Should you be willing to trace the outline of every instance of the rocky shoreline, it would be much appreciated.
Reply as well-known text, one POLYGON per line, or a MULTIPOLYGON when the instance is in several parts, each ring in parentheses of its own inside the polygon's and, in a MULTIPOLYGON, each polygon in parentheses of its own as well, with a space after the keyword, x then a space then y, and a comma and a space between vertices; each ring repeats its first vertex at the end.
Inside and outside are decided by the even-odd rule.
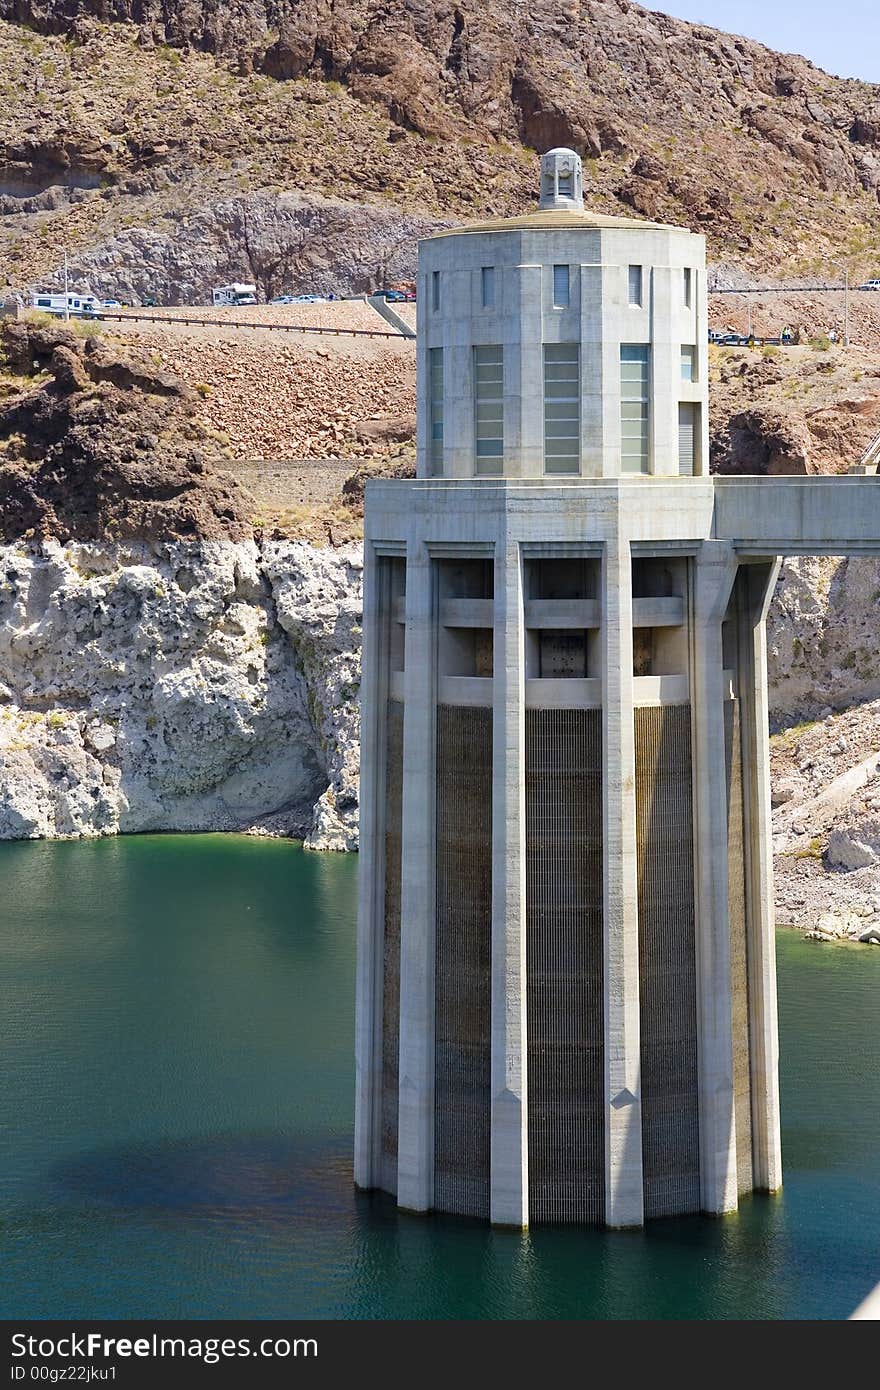
POLYGON ((0 839, 95 836, 156 830, 239 830, 295 836, 314 849, 351 850, 357 848, 358 688, 361 560, 358 546, 334 552, 294 541, 240 542, 48 542, 0 547, 0 839))

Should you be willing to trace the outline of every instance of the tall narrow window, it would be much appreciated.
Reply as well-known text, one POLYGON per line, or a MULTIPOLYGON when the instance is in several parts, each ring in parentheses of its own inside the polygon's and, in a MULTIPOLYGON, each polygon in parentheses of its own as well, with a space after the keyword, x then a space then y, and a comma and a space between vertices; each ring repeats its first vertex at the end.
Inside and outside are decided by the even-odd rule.
POLYGON ((544 345, 544 404, 545 472, 549 474, 577 474, 580 469, 580 397, 579 344, 574 344, 544 345))
POLYGON ((682 401, 679 405, 679 475, 684 476, 691 476, 695 474, 699 447, 700 425, 700 407, 698 403, 682 401))
POLYGON ((621 401, 621 464, 623 473, 649 473, 649 434, 650 430, 649 407, 650 348, 640 345, 622 345, 620 351, 621 401))
POLYGON ((692 345, 682 345, 681 350, 681 379, 685 382, 695 382, 697 379, 697 366, 696 347, 692 345))
POLYGON ((553 266, 553 307, 567 307, 570 302, 570 283, 569 264, 558 264, 553 266))
POLYGON ((495 301, 495 272, 494 267, 488 266, 484 266, 481 270, 481 302, 483 308, 489 308, 494 307, 495 301))
POLYGON ((444 379, 443 348, 430 348, 428 356, 429 407, 429 463, 431 476, 441 476, 443 471, 443 425, 444 379))
POLYGON ((642 306, 643 284, 643 274, 641 265, 630 265, 628 272, 628 293, 629 305, 642 306))
POLYGON ((683 299, 686 307, 692 307, 693 281, 693 273, 691 268, 685 268, 683 271, 683 299))
POLYGON ((432 271, 431 296, 432 309, 437 312, 440 308, 440 271, 432 271))
POLYGON ((474 348, 475 453, 476 457, 476 473, 496 475, 502 473, 503 441, 503 348, 499 346, 480 346, 474 348))

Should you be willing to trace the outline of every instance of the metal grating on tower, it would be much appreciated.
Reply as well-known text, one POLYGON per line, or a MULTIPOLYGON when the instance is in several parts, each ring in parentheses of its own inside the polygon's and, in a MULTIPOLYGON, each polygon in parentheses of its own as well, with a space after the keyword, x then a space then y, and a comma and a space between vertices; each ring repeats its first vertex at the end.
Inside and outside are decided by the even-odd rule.
POLYGON ((655 1217, 701 1210, 698 1095, 691 733, 691 713, 689 705, 636 708, 635 713, 636 799, 638 868, 641 1094, 645 1217, 655 1217))
POLYGON ((383 949, 381 1137, 381 1187, 394 1195, 397 1189, 400 957, 402 789, 403 751, 403 704, 392 700, 387 705, 386 797, 384 850, 384 926, 383 949))
POLYGON ((530 709, 526 711, 526 857, 529 1221, 603 1223, 605 1214, 604 1167, 604 1045, 603 1024, 601 711, 530 709))
POLYGON ((738 1193, 750 1192, 753 1187, 749 1013, 747 934, 746 880, 742 765, 739 700, 725 701, 725 732, 728 808, 729 927, 730 935, 734 1080, 734 1105, 738 1193))
POLYGON ((482 1217, 489 1217, 490 1152, 492 791, 492 711, 486 708, 439 705, 437 712, 437 797, 436 830, 437 875, 435 981, 434 1203, 440 1211, 482 1217))

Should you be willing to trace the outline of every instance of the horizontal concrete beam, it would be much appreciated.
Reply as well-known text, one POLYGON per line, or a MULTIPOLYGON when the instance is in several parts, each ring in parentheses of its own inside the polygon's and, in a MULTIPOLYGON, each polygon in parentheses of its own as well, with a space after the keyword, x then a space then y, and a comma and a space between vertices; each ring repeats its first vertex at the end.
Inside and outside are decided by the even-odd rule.
POLYGON ((831 477, 789 478, 715 478, 714 537, 731 541, 740 555, 827 554, 851 554, 880 553, 880 477, 847 475, 831 477))
POLYGON ((608 542, 617 529, 628 539, 634 554, 659 552, 673 543, 696 554, 704 540, 729 540, 743 560, 789 554, 880 554, 880 476, 845 476, 785 478, 750 477, 540 480, 372 480, 368 485, 367 538, 380 548, 389 545, 420 523, 431 528, 431 554, 489 554, 501 524, 526 547, 540 543, 549 554, 555 546, 580 549, 608 542))
POLYGON ((665 597, 633 598, 633 628, 641 627, 678 626, 683 624, 685 619, 683 598, 679 596, 665 597))
POLYGON ((601 603, 597 600, 551 599, 549 600, 533 600, 525 602, 525 623, 527 628, 556 630, 569 629, 583 630, 601 627, 601 603))
POLYGON ((490 599, 448 599, 441 602, 440 609, 440 622, 442 626, 468 628, 492 628, 494 623, 494 602, 490 599))
POLYGON ((492 677, 442 676, 438 678, 438 702, 442 704, 464 706, 491 706, 493 702, 493 681, 492 677))
POLYGON ((525 702, 527 708, 558 709, 587 708, 600 708, 602 701, 602 681, 597 678, 527 678, 525 682, 525 702))

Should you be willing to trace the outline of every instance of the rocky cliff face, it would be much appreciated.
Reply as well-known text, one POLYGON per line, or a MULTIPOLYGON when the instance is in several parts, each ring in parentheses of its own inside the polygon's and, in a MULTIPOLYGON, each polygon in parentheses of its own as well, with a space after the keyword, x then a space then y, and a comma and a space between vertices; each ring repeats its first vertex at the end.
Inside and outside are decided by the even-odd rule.
MULTIPOLYGON (((0 0, 8 80, 0 123, 0 209, 11 220, 7 272, 13 280, 55 267, 50 230, 65 215, 69 245, 98 255, 90 273, 128 258, 133 227, 165 236, 145 239, 159 285, 181 296, 225 274, 231 248, 250 254, 228 205, 236 201, 264 223, 257 276, 271 283, 273 259, 295 283, 316 270, 321 217, 270 217, 259 200, 285 195, 329 197, 348 204, 356 229, 366 215, 377 223, 364 246, 386 235, 381 205, 392 204, 391 222, 427 215, 442 219, 521 210, 535 198, 536 151, 564 142, 585 155, 587 197, 597 209, 678 222, 706 232, 716 258, 749 271, 832 273, 845 244, 852 275, 870 274, 880 218, 880 87, 829 77, 804 60, 619 0, 538 0, 513 8, 499 0, 240 0, 148 0, 0 0), (187 214, 187 247, 170 226, 187 214)), ((375 284, 382 262, 365 257, 359 271, 375 284)))
POLYGON ((809 720, 880 698, 880 561, 874 558, 805 557, 784 562, 768 619, 768 667, 770 683, 771 722, 776 728, 809 720))
POLYGON ((358 688, 361 560, 357 549, 333 552, 294 542, 48 542, 0 546, 0 838, 109 834, 151 830, 257 830, 301 836, 315 849, 353 849, 357 843, 358 688))
POLYGON ((79 254, 76 267, 95 291, 137 303, 150 294, 163 304, 208 302, 212 285, 242 279, 255 283, 262 298, 268 299, 284 290, 301 289, 320 294, 357 295, 383 284, 415 277, 418 239, 448 225, 448 221, 406 213, 396 205, 370 206, 314 194, 252 192, 212 201, 178 217, 155 225, 126 228, 79 254), (205 264, 205 247, 211 247, 211 264, 205 264))

